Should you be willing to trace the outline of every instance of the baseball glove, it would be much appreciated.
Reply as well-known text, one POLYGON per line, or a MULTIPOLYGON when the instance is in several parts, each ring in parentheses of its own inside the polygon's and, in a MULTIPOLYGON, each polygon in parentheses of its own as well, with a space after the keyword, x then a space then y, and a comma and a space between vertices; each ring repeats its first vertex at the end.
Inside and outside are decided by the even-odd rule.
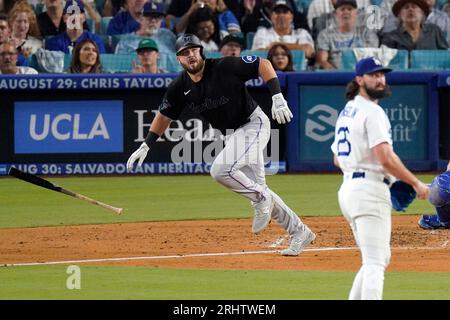
POLYGON ((402 181, 398 180, 392 184, 390 188, 392 205, 395 210, 404 212, 407 207, 412 203, 416 196, 415 190, 408 184, 402 181))

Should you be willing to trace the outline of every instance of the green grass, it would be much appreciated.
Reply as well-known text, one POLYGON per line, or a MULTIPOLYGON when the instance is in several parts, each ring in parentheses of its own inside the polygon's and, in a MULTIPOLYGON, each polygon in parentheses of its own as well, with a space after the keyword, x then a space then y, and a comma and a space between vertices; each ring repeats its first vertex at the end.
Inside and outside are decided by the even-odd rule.
MULTIPOLYGON (((66 273, 67 266, 35 266, 29 267, 0 268, 0 299, 134 299, 169 300, 176 299, 212 300, 247 299, 254 300, 347 299, 355 273, 347 272, 278 271, 209 270, 176 269, 166 268, 81 266, 81 290, 69 290, 66 286, 66 281, 70 275, 66 273)), ((447 273, 438 273, 386 272, 384 295, 384 299, 450 299, 450 279, 447 273)))
MULTIPOLYGON (((208 270, 104 266, 81 266, 81 290, 67 290, 66 285, 67 276, 66 266, 0 267, 0 299, 201 299, 258 299, 346 299, 355 274, 348 272, 208 270)), ((208 176, 128 176, 124 177, 71 177, 63 178, 49 177, 50 180, 66 188, 115 206, 126 208, 126 212, 120 216, 82 201, 11 178, 0 178, 0 228, 99 223, 112 223, 142 221, 235 218, 250 217, 252 212, 247 201, 216 183, 208 176)), ((341 175, 306 175, 280 175, 267 177, 269 186, 281 196, 289 206, 302 216, 325 216, 340 215, 336 194, 341 182, 341 175)), ((386 274, 384 299, 450 299, 450 279, 447 273, 432 273, 390 272, 386 274)), ((432 207, 425 201, 415 201, 406 213, 422 213, 432 211, 432 207)), ((426 182, 430 182, 433 175, 420 176, 426 182)))
MULTIPOLYGON (((127 176, 125 177, 50 177, 49 180, 68 189, 109 204, 127 209, 124 213, 120 216, 88 203, 11 178, 0 178, 0 228, 11 227, 31 227, 38 226, 149 221, 203 219, 240 218, 251 217, 252 211, 247 200, 221 186, 209 176, 127 176)), ((306 175, 284 175, 268 176, 267 180, 270 187, 281 196, 288 205, 301 216, 332 216, 340 215, 336 194, 341 182, 341 175, 304 174, 306 175)), ((417 201, 409 208, 408 213, 430 212, 432 208, 426 201, 417 201)), ((421 176, 426 183, 432 180, 432 175, 421 176)))

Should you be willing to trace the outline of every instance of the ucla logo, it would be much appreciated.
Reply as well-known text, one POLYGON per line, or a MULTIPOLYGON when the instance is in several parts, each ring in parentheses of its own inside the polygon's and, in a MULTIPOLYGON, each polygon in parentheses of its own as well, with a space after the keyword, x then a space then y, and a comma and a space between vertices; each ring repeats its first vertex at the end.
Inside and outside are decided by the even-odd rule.
POLYGON ((246 63, 252 63, 256 61, 257 60, 257 56, 251 55, 244 55, 246 56, 242 56, 242 60, 246 63))

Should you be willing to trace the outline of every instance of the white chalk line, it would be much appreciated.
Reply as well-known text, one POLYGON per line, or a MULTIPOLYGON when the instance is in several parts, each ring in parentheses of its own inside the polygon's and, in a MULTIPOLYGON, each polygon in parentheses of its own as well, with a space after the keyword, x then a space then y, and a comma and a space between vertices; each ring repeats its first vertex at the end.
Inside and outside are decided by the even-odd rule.
MULTIPOLYGON (((262 251, 250 251, 230 252, 208 253, 182 254, 177 255, 157 256, 126 257, 114 258, 89 259, 42 262, 17 263, 11 264, 0 263, 0 267, 36 266, 43 265, 73 264, 82 263, 110 262, 119 261, 147 260, 170 259, 200 257, 228 256, 239 255, 262 254, 269 254, 278 253, 282 250, 266 250, 262 251)), ((314 248, 306 249, 302 252, 340 251, 349 250, 359 250, 359 247, 326 247, 322 248, 314 248)), ((442 247, 395 247, 391 250, 423 250, 442 249, 442 247)))

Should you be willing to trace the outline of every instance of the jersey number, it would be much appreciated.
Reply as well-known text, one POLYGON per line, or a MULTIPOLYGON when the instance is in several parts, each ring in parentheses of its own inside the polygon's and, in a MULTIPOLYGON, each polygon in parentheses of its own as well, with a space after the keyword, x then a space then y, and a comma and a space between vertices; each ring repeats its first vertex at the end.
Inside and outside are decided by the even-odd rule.
POLYGON ((347 133, 349 133, 348 127, 340 127, 337 132, 339 137, 342 139, 338 140, 337 148, 338 152, 338 156, 346 156, 350 155, 351 151, 351 145, 349 141, 347 139, 347 133))

